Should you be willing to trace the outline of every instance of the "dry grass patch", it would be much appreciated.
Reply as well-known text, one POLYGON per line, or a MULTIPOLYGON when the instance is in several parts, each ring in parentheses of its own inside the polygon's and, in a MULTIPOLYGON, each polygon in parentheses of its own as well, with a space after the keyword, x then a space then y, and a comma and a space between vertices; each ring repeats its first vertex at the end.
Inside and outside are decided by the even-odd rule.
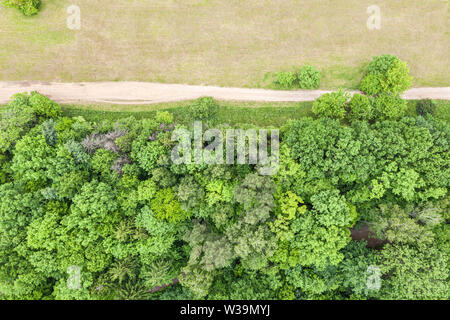
POLYGON ((96 81, 103 80, 131 80, 247 87, 268 87, 268 77, 263 78, 269 73, 293 68, 308 63, 322 70, 322 88, 332 88, 340 86, 353 87, 359 82, 364 65, 375 55, 389 53, 397 55, 410 64, 415 86, 447 86, 449 82, 448 33, 448 5, 442 0, 377 0, 382 16, 381 30, 371 31, 366 28, 367 7, 374 3, 370 0, 298 0, 269 1, 265 0, 182 0, 110 0, 44 0, 44 7, 36 17, 26 18, 15 10, 2 8, 0 12, 0 80, 96 81), (81 7, 82 28, 79 32, 66 29, 67 8, 72 3, 81 7))

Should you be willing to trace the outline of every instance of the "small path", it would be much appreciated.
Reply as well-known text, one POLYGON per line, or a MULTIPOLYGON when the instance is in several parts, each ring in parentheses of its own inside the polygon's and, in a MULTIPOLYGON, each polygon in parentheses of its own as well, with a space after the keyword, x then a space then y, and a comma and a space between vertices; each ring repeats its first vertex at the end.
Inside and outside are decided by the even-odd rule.
MULTIPOLYGON (((252 101, 271 102, 289 102, 312 101, 325 93, 332 92, 328 90, 299 90, 291 91, 239 88, 232 88, 209 86, 139 82, 96 82, 64 83, 33 81, 23 81, 19 82, 0 82, 0 104, 6 104, 14 93, 36 91, 60 103, 92 103, 125 104, 139 105, 197 99, 203 96, 210 96, 218 100, 252 101)), ((413 88, 407 91, 401 96, 405 99, 435 99, 450 100, 450 86, 440 88, 413 88)), ((359 91, 349 91, 353 94, 359 91)))

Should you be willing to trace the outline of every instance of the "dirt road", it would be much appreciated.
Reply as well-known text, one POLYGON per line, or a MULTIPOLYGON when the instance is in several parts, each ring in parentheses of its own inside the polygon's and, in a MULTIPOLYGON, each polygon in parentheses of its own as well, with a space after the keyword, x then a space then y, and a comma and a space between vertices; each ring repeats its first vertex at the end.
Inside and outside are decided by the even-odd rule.
MULTIPOLYGON (((233 88, 176 84, 169 84, 138 82, 96 82, 74 83, 62 83, 27 81, 21 82, 0 82, 0 104, 7 103, 13 94, 21 92, 37 91, 60 103, 97 103, 120 104, 148 104, 195 99, 202 96, 211 96, 219 100, 254 101, 274 101, 283 102, 312 101, 321 95, 331 91, 317 90, 307 90, 285 91, 259 89, 233 88)), ((450 100, 450 86, 440 88, 413 88, 403 94, 404 99, 420 99, 424 98, 450 100)), ((353 93, 358 91, 349 91, 353 93)))

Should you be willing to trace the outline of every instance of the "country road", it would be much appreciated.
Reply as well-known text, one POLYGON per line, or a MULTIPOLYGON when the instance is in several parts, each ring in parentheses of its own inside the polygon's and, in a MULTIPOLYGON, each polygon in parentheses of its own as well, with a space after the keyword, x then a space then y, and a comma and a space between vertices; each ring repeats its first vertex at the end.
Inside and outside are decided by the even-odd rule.
MULTIPOLYGON (((230 88, 211 86, 207 86, 137 82, 99 82, 63 83, 32 81, 23 81, 19 82, 0 82, 0 104, 6 104, 14 93, 36 91, 60 103, 97 103, 120 104, 148 104, 195 99, 202 96, 211 96, 218 100, 288 102, 311 101, 325 93, 330 92, 325 90, 305 90, 287 91, 241 88, 230 88)), ((450 87, 442 87, 440 88, 413 88, 405 92, 402 97, 409 100, 429 98, 434 99, 450 100, 450 87)), ((354 93, 359 91, 349 91, 354 93)))

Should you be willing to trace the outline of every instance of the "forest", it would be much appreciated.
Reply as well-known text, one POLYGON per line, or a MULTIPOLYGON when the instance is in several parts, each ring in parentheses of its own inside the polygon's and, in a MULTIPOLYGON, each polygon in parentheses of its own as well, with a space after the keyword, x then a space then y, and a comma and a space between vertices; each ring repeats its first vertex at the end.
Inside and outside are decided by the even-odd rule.
MULTIPOLYGON (((280 129, 279 170, 273 175, 259 175, 258 164, 173 164, 169 155, 177 142, 172 139, 173 130, 183 128, 192 131, 193 120, 203 121, 204 128, 231 129, 229 124, 217 121, 218 103, 208 96, 192 102, 187 108, 185 123, 176 122, 172 113, 160 110, 151 118, 123 117, 115 120, 89 121, 80 116, 64 116, 60 105, 37 92, 16 94, 0 114, 0 299, 52 300, 69 299, 171 300, 176 299, 255 299, 282 300, 449 299, 448 268, 449 240, 450 123, 434 115, 434 101, 419 101, 415 115, 406 114, 406 102, 399 96, 411 83, 406 64, 394 56, 382 55, 371 62, 361 83, 362 94, 350 95, 342 90, 323 95, 311 106, 314 115, 288 121, 280 127, 267 127, 267 131, 280 129), (365 240, 352 240, 352 231, 367 227, 379 242, 372 246, 365 240)), ((259 128, 249 123, 244 129, 259 128)))

